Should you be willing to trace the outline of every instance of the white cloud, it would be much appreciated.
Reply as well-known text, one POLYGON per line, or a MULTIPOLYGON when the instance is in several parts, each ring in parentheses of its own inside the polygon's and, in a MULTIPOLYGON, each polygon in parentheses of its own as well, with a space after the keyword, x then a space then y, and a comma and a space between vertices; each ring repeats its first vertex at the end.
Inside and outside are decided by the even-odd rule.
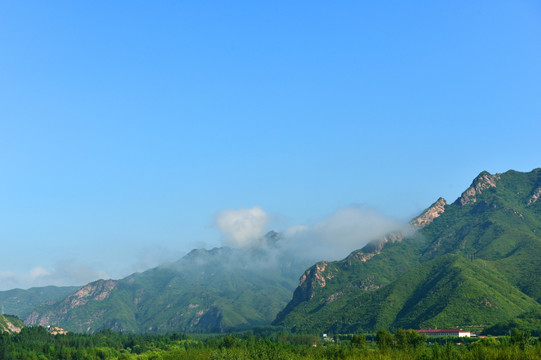
MULTIPOLYGON (((301 259, 307 259, 314 261, 343 259, 351 252, 361 248, 370 242, 381 238, 391 232, 408 230, 408 225, 385 216, 374 209, 356 205, 352 205, 338 210, 327 217, 311 225, 300 225, 290 226, 282 231, 282 239, 275 249, 267 248, 268 258, 283 256, 280 254, 289 254, 301 259)), ((223 210, 216 215, 215 224, 224 236, 224 244, 235 247, 251 247, 261 243, 270 218, 262 208, 257 206, 249 209, 223 210)))
POLYGON ((292 226, 289 226, 284 232, 284 237, 287 238, 291 238, 297 235, 302 234, 309 230, 310 229, 308 226, 304 225, 296 225, 292 226))
POLYGON ((327 218, 311 226, 298 225, 290 227, 284 231, 286 246, 299 255, 319 260, 335 260, 342 259, 354 250, 360 249, 371 241, 378 239, 393 231, 404 230, 407 226, 402 223, 384 216, 375 210, 359 206, 350 206, 339 210, 332 214, 327 218))
MULTIPOLYGON (((257 258, 256 266, 267 266, 274 264, 285 256, 304 261, 339 260, 347 256, 350 252, 361 248, 372 240, 376 240, 393 231, 407 230, 407 225, 384 216, 375 210, 359 206, 351 206, 338 210, 315 224, 290 226, 282 231, 281 240, 276 244, 265 244, 263 239, 271 218, 260 206, 250 208, 228 209, 217 213, 214 224, 222 232, 224 244, 232 247, 253 249, 266 256, 257 258)), ((55 285, 59 286, 82 285, 95 280, 109 278, 108 274, 89 265, 75 260, 60 261, 49 268, 37 266, 24 273, 0 270, 0 290, 55 285)), ((180 255, 170 253, 162 248, 145 249, 134 269, 127 269, 118 278, 126 275, 131 271, 143 271, 164 261, 176 260, 180 255)), ((251 257, 248 251, 244 257, 233 256, 234 265, 249 266, 251 257)))
POLYGON ((47 276, 51 275, 50 273, 43 268, 41 267, 36 267, 32 269, 31 269, 28 275, 28 278, 32 280, 38 279, 38 278, 47 276))
POLYGON ((267 213, 260 206, 256 206, 251 208, 245 209, 244 208, 223 210, 218 213, 215 218, 215 226, 221 231, 224 236, 224 240, 227 245, 238 247, 249 247, 258 243, 262 238, 270 219, 267 213))

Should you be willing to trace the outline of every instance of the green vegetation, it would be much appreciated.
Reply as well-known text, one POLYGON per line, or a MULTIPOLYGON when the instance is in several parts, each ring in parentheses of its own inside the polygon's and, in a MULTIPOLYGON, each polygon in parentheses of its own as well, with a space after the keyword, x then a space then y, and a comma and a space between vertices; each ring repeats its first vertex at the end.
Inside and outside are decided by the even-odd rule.
POLYGON ((489 319, 494 322, 506 320, 510 317, 517 316, 528 310, 536 309, 541 310, 541 305, 501 279, 485 268, 480 261, 470 261, 460 256, 449 254, 431 260, 413 268, 391 284, 373 291, 365 291, 357 289, 331 302, 326 298, 323 303, 309 301, 301 303, 298 308, 305 311, 296 311, 289 316, 287 325, 294 324, 296 331, 313 331, 313 329, 326 329, 333 332, 355 332, 380 328, 426 328, 461 327, 478 328, 489 319), (309 317, 303 319, 305 312, 309 317))
POLYGON ((194 250, 177 262, 132 275, 118 281, 100 280, 85 286, 78 291, 57 302, 38 306, 32 316, 25 319, 30 325, 39 325, 41 319, 71 331, 91 333, 104 329, 138 333, 162 333, 175 331, 206 332, 220 332, 250 328, 254 326, 269 324, 280 310, 287 304, 302 272, 309 265, 287 257, 269 261, 268 253, 261 250, 245 251, 226 248, 218 248, 210 250, 194 250))
POLYGON ((80 287, 75 287, 71 286, 65 287, 48 286, 46 287, 32 288, 24 290, 22 289, 15 289, 4 291, 0 291, 0 303, 5 314, 13 314, 21 318, 25 318, 34 310, 36 306, 45 302, 61 300, 78 289, 80 287))
POLYGON ((84 334, 51 335, 43 327, 27 327, 17 334, 0 333, 0 358, 4 360, 27 360, 61 359, 66 360, 121 359, 125 360, 208 359, 388 359, 504 359, 508 360, 521 359, 536 359, 541 357, 541 341, 537 338, 532 338, 529 333, 514 330, 511 336, 496 338, 438 338, 428 339, 414 331, 397 330, 393 335, 385 330, 379 330, 376 336, 369 334, 338 335, 326 339, 313 335, 301 335, 282 332, 272 332, 264 336, 256 331, 235 334, 215 335, 188 335, 182 334, 156 335, 143 335, 125 334, 104 330, 92 335, 84 334))
POLYGON ((486 333, 497 335, 506 335, 510 333, 511 329, 517 329, 526 332, 528 332, 536 336, 541 336, 541 311, 536 310, 534 311, 528 312, 521 314, 518 316, 506 321, 498 323, 495 325, 485 330, 486 333))
POLYGON ((462 328, 500 333, 514 327, 538 334, 541 330, 541 224, 541 168, 528 173, 511 171, 494 176, 484 172, 475 179, 471 186, 455 203, 445 205, 445 212, 412 236, 407 236, 399 241, 377 242, 353 253, 344 260, 316 265, 306 272, 306 279, 295 292, 292 300, 273 322, 299 332, 327 331, 332 332, 356 332, 375 331, 380 328, 396 329, 403 328, 462 328))
MULTIPOLYGON (((199 332, 215 332, 240 331, 273 324, 299 335, 317 333, 358 333, 375 332, 380 329, 459 328, 495 335, 509 335, 512 328, 538 336, 541 332, 541 195, 541 168, 528 173, 512 171, 494 175, 482 172, 460 198, 448 205, 442 198, 412 223, 419 227, 416 232, 393 233, 354 252, 341 261, 320 262, 305 271, 300 285, 295 289, 298 277, 309 264, 300 262, 294 256, 274 258, 279 234, 269 233, 267 247, 243 251, 226 248, 193 251, 177 262, 132 275, 118 281, 100 280, 68 293, 61 287, 0 292, 0 299, 31 325, 47 323, 81 333, 92 333, 105 329, 136 333, 199 332), (36 307, 40 297, 49 301, 36 307)), ((413 335, 406 331, 392 342, 402 344, 413 335)), ((354 344, 363 349, 363 340, 355 337, 354 344)))

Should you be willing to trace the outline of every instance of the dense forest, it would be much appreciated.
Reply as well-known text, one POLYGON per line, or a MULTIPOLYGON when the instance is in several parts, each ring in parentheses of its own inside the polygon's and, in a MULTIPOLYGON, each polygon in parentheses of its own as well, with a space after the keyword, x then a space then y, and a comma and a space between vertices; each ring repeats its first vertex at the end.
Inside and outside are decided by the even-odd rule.
POLYGON ((140 335, 120 333, 109 330, 104 330, 92 335, 70 333, 63 335, 52 335, 44 327, 24 327, 20 333, 10 334, 5 332, 0 335, 0 360, 34 360, 57 359, 73 360, 100 359, 243 359, 537 359, 541 358, 541 340, 533 337, 528 332, 513 330, 509 336, 480 338, 429 338, 412 330, 398 330, 394 334, 382 329, 375 334, 328 335, 325 339, 318 335, 294 334, 281 331, 273 331, 265 328, 237 334, 215 335, 189 335, 182 334, 154 335, 140 335))

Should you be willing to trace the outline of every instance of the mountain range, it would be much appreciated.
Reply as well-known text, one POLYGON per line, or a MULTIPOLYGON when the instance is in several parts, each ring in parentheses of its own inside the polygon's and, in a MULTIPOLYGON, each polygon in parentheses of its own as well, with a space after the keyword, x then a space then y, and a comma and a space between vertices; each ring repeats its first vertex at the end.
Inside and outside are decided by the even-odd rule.
POLYGON ((210 250, 197 249, 192 251, 177 262, 166 264, 141 273, 136 273, 120 280, 99 280, 86 285, 55 302, 41 304, 22 314, 27 324, 44 326, 54 324, 66 329, 79 332, 94 332, 107 328, 120 331, 139 332, 219 332, 269 324, 290 298, 300 274, 310 264, 305 260, 299 260, 282 252, 278 259, 276 247, 281 235, 270 231, 265 237, 264 246, 245 250, 223 247, 210 250))
POLYGON ((541 206, 541 168, 528 173, 508 172, 493 175, 483 171, 454 203, 448 204, 442 197, 410 223, 417 230, 412 233, 395 233, 352 253, 344 260, 333 262, 318 262, 304 273, 291 301, 278 315, 273 323, 299 331, 323 330, 337 332, 373 331, 377 329, 418 328, 443 328, 456 327, 483 329, 541 309, 541 206))
POLYGON ((262 246, 246 250, 226 248, 194 250, 178 261, 118 280, 99 280, 81 287, 20 289, 0 292, 0 302, 8 313, 19 316, 29 325, 57 325, 76 332, 95 332, 106 328, 134 332, 220 332, 271 324, 299 332, 366 332, 380 329, 461 327, 475 330, 490 329, 497 331, 518 324, 535 329, 541 325, 541 168, 527 173, 509 171, 500 174, 480 173, 456 201, 449 203, 441 197, 410 223, 410 229, 389 234, 353 252, 343 260, 315 262, 275 250, 280 247, 281 235, 272 231, 266 235, 262 246))

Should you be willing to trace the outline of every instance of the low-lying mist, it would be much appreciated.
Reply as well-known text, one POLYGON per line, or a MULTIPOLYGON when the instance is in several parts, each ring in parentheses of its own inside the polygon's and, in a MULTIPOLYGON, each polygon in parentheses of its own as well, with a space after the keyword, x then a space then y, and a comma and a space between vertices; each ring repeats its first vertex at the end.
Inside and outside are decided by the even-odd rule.
MULTIPOLYGON (((408 225, 385 216, 375 210, 366 207, 353 205, 343 208, 312 224, 291 225, 275 231, 269 231, 275 218, 258 206, 250 208, 228 209, 220 211, 215 215, 213 225, 220 231, 223 248, 208 250, 196 250, 184 257, 181 261, 167 263, 181 256, 165 249, 148 248, 131 269, 127 269, 117 279, 137 271, 143 271, 159 264, 163 266, 176 265, 187 269, 189 264, 206 266, 213 263, 218 267, 226 267, 231 269, 277 270, 296 278, 305 270, 318 261, 330 261, 342 259, 353 251, 361 248, 370 242, 381 238, 390 232, 410 230, 408 225)), ((83 285, 94 280, 110 278, 108 274, 80 261, 73 259, 56 263, 51 270, 38 266, 26 273, 19 274, 7 271, 0 271, 1 290, 51 285, 63 286, 68 285, 83 285)))
POLYGON ((248 252, 263 251, 266 255, 266 260, 262 262, 271 264, 283 257, 292 257, 300 261, 308 261, 315 262, 325 260, 329 261, 342 259, 355 250, 363 247, 370 242, 381 238, 391 232, 409 230, 409 225, 385 216, 373 209, 360 206, 352 205, 337 211, 325 218, 311 225, 293 225, 277 233, 265 236, 265 232, 272 219, 261 207, 244 208, 223 210, 217 213, 214 224, 221 233, 223 245, 237 249, 243 249, 248 252))

